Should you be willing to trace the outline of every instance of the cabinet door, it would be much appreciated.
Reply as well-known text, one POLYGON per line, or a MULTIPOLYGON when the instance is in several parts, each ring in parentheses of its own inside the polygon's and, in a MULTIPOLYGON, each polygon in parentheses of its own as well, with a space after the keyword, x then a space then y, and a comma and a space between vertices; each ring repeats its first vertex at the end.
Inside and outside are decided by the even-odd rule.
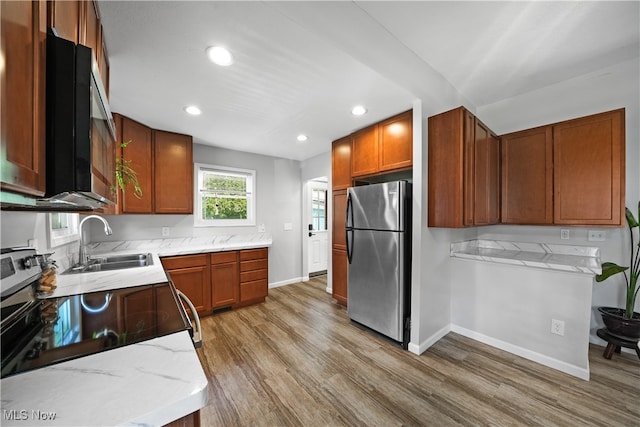
POLYGON ((476 119, 474 121, 474 150, 475 154, 474 161, 474 198, 473 211, 474 225, 488 225, 498 223, 499 219, 499 139, 482 123, 476 119))
POLYGON ((378 170, 378 130, 377 126, 371 126, 353 134, 352 145, 352 165, 351 169, 352 177, 367 175, 376 173, 378 170))
POLYGON ((502 199, 502 215, 501 222, 507 224, 553 224, 553 168, 552 127, 546 126, 502 136, 501 141, 502 199))
POLYGON ((212 304, 213 308, 231 306, 239 302, 239 267, 237 257, 239 252, 235 251, 230 251, 211 254, 211 274, 212 304))
POLYGON ((155 206, 155 213, 186 214, 193 214, 193 171, 192 140, 191 136, 155 130, 154 134, 155 206))
POLYGON ((51 1, 47 1, 48 13, 48 25, 56 30, 59 37, 78 43, 80 34, 81 13, 83 6, 81 1, 71 0, 59 0, 51 1))
POLYGON ((80 37, 80 43, 92 49, 96 58, 98 58, 97 51, 99 45, 100 29, 100 17, 98 7, 96 1, 82 1, 83 8, 82 12, 82 25, 80 37))
POLYGON ((463 168, 462 172, 463 176, 462 188, 456 190, 456 194, 462 194, 463 200, 463 210, 462 225, 471 227, 474 223, 475 216, 476 184, 475 168, 476 160, 476 126, 475 117, 467 110, 463 108, 462 115, 462 126, 463 132, 461 141, 463 153, 463 158, 462 162, 463 168))
POLYGON ((149 214, 153 213, 153 184, 152 180, 153 174, 153 155, 152 130, 145 126, 126 117, 122 117, 122 125, 121 138, 120 142, 130 142, 126 148, 122 148, 121 153, 122 158, 126 161, 131 161, 130 166, 136 173, 142 192, 142 198, 136 197, 131 186, 127 187, 124 192, 121 199, 122 203, 122 213, 140 213, 149 214))
POLYGON ((346 250, 346 217, 347 191, 345 190, 333 191, 333 212, 332 247, 336 249, 346 250))
POLYGON ((333 190, 344 189, 352 186, 351 171, 351 154, 352 140, 351 135, 340 139, 333 142, 332 147, 332 186, 333 190))
POLYGON ((348 271, 348 262, 346 250, 334 249, 332 251, 332 297, 339 303, 343 305, 347 305, 348 297, 347 289, 348 271))
POLYGON ((209 264, 204 265, 167 270, 174 285, 190 299, 194 305, 199 315, 205 315, 210 313, 212 308, 211 303, 211 285, 209 264))
POLYGON ((624 224, 625 154, 625 143, 624 108, 560 123, 553 126, 554 168, 554 224, 613 225, 620 226, 624 224))
POLYGON ((413 123, 412 119, 413 111, 410 110, 406 112, 379 123, 378 127, 379 137, 379 172, 413 167, 412 166, 413 144, 413 123))
POLYGON ((43 196, 45 192, 45 75, 46 67, 45 58, 46 36, 46 2, 26 2, 1 1, 0 6, 0 55, 3 59, 3 65, 0 69, 0 89, 1 97, 0 130, 1 144, 0 151, 1 189, 32 196, 43 196))
MULTIPOLYGON (((462 189, 468 188, 467 179, 472 180, 472 175, 468 176, 465 159, 470 157, 463 142, 468 141, 472 148, 473 140, 471 134, 473 127, 465 124, 466 110, 462 107, 427 118, 428 119, 428 227, 462 227, 465 222, 465 206, 472 206, 472 194, 468 201, 462 189), (465 129, 470 134, 465 137, 465 129)), ((472 211, 470 211, 471 216, 469 222, 473 222, 472 211)))

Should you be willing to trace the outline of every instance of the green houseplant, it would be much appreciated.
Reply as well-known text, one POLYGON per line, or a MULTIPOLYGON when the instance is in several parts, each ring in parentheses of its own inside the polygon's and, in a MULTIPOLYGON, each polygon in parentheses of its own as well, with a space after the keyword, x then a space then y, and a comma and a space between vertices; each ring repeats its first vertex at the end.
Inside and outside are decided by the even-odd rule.
MULTIPOLYGON (((111 189, 114 194, 116 193, 118 187, 124 192, 127 185, 133 185, 133 193, 137 198, 141 198, 143 193, 138 181, 137 174, 131 166, 131 160, 125 160, 124 157, 116 157, 115 164, 115 175, 116 181, 111 189)), ((130 140, 121 143, 120 148, 126 148, 132 141, 130 140)))
MULTIPOLYGON (((601 282, 614 275, 619 273, 623 273, 626 285, 626 293, 625 306, 624 310, 605 307, 599 308, 608 331, 615 335, 621 335, 625 337, 640 338, 640 313, 634 312, 635 305, 639 290, 639 285, 638 280, 640 276, 640 240, 636 243, 634 235, 634 229, 640 229, 639 222, 633 214, 630 209, 626 208, 625 213, 629 232, 630 244, 630 257, 629 266, 623 266, 610 262, 606 262, 602 264, 602 273, 596 276, 596 282, 601 282), (611 315, 623 318, 618 326, 610 325, 611 320, 611 315)), ((640 219, 640 202, 638 205, 638 219, 640 219)))

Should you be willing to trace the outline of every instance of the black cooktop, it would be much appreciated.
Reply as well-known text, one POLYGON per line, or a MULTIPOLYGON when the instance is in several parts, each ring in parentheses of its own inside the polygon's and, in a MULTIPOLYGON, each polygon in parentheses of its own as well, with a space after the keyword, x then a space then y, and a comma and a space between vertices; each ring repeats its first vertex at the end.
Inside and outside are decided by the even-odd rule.
POLYGON ((16 322, 2 331, 2 377, 8 376, 84 356, 120 347, 180 331, 192 329, 171 283, 156 284, 47 299, 38 302, 16 322))

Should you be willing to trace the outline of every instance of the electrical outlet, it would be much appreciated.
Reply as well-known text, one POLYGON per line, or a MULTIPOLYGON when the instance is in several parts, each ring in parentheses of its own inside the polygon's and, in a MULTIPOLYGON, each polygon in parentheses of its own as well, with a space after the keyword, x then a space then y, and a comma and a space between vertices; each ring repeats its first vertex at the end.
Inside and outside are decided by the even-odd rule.
POLYGON ((170 228, 168 227, 162 227, 162 236, 164 237, 168 237, 170 234, 170 228))
POLYGON ((258 227, 258 232, 262 233, 266 232, 266 228, 265 224, 260 224, 258 227))
POLYGON ((565 322, 560 320, 554 319, 552 319, 551 324, 551 333, 561 336, 564 336, 565 326, 565 322))
POLYGON ((561 239, 564 240, 569 240, 570 238, 570 230, 568 229, 561 229, 560 236, 561 239))
POLYGON ((602 230, 589 230, 588 233, 588 241, 605 241, 606 239, 606 231, 602 230))
POLYGON ((289 231, 293 230, 293 224, 291 223, 284 223, 284 229, 285 231, 289 231))

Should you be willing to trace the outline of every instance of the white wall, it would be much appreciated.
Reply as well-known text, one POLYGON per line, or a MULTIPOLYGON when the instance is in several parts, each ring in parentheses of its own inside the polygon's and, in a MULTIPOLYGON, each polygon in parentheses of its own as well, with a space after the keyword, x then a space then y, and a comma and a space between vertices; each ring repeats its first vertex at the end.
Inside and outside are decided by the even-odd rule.
POLYGON ((74 242, 53 248, 49 246, 47 230, 47 213, 7 211, 0 212, 0 247, 4 248, 11 247, 19 247, 28 246, 29 240, 35 239, 36 243, 34 246, 40 253, 55 253, 52 257, 56 261, 59 268, 62 271, 77 261, 79 246, 78 242, 74 242))
MULTIPOLYGON (((640 195, 640 78, 640 62, 635 59, 533 92, 478 108, 478 116, 496 132, 500 134, 620 108, 626 108, 626 205, 636 212, 640 195)), ((602 260, 628 264, 628 242, 625 228, 604 229, 607 235, 606 242, 587 242, 587 231, 595 228, 571 227, 571 241, 559 240, 560 227, 529 227, 497 226, 478 229, 479 238, 492 238, 504 240, 566 243, 600 247, 602 260)), ((593 306, 624 306, 623 277, 619 276, 602 283, 592 283, 593 306)), ((591 341, 603 345, 606 344, 595 335, 595 330, 602 325, 599 315, 594 308, 590 321, 591 341)), ((578 300, 583 296, 579 290, 574 297, 578 300)), ((500 282, 503 278, 499 275, 491 279, 500 282)), ((640 300, 635 308, 640 311, 640 300)))
POLYGON ((301 237, 302 231, 300 162, 296 161, 207 146, 194 143, 193 152, 194 160, 200 163, 256 170, 256 184, 257 202, 255 227, 193 227, 193 215, 122 215, 106 216, 113 230, 113 235, 105 237, 102 226, 96 222, 91 224, 91 241, 102 241, 152 239, 162 238, 161 231, 162 227, 170 227, 170 237, 183 237, 257 233, 259 224, 265 224, 267 232, 272 234, 273 244, 269 252, 269 285, 278 285, 298 281, 302 276, 301 237), (284 223, 293 223, 293 230, 288 231, 284 230, 284 223))

